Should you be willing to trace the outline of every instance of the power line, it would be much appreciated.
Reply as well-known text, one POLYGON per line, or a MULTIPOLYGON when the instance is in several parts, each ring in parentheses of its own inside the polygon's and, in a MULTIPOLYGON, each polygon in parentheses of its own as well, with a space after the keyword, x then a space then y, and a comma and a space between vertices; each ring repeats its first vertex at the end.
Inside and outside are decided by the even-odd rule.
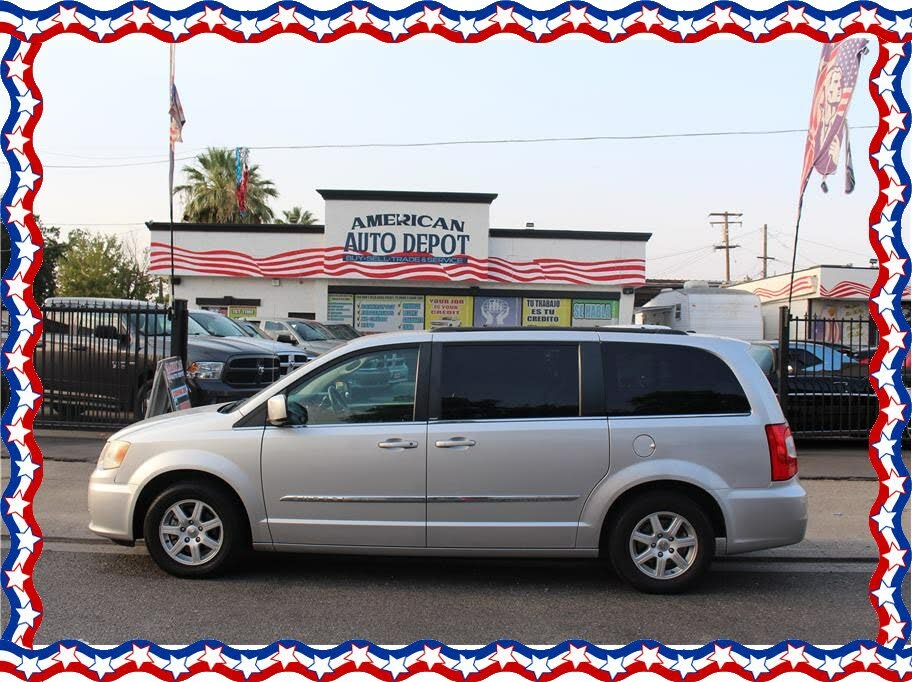
MULTIPOLYGON (((716 137, 781 135, 807 132, 806 127, 792 129, 729 131, 716 131, 681 133, 664 133, 629 135, 523 138, 510 138, 483 140, 452 140, 398 143, 375 142, 365 143, 288 145, 247 146, 253 151, 320 150, 343 149, 389 149, 464 146, 475 145, 528 144, 574 142, 627 141, 716 137)), ((141 161, 107 164, 47 164, 44 168, 67 169, 119 168, 158 165, 168 163, 168 158, 148 161, 141 161)), ((176 157, 177 162, 195 159, 195 155, 176 157)), ((868 125, 866 126, 854 126, 853 129, 873 129, 878 126, 868 125)))

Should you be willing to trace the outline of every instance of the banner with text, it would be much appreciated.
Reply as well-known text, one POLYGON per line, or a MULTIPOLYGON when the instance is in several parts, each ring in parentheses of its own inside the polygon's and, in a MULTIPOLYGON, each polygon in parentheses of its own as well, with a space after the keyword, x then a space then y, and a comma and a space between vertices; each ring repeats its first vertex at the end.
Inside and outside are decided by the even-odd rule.
POLYGON ((471 327, 473 322, 473 296, 450 296, 430 295, 425 297, 425 303, 426 329, 432 329, 446 327, 471 327))
POLYGON ((549 298, 523 298, 522 326, 570 326, 571 318, 571 299, 549 298))
POLYGON ((424 330, 424 297, 419 295, 359 295, 355 298, 354 309, 354 325, 357 330, 369 333, 403 330, 424 330))
POLYGON ((354 298, 352 294, 328 293, 327 316, 328 323, 343 324, 353 324, 354 314, 354 298))
POLYGON ((572 304, 572 326, 597 326, 617 323, 619 302, 615 300, 599 300, 573 299, 572 304))

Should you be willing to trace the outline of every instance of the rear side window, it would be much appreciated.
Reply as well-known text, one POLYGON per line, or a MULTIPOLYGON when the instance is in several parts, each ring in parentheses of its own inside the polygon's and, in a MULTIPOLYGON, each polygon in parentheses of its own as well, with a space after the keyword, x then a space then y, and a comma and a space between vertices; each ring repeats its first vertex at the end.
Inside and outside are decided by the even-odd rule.
POLYGON ((740 384, 730 369, 722 359, 702 349, 676 345, 628 343, 603 343, 603 354, 606 382, 607 415, 612 416, 641 416, 709 414, 741 414, 750 412, 750 405, 740 384))
POLYGON ((580 415, 579 366, 579 347, 575 344, 556 345, 548 344, 461 345, 441 344, 437 347, 442 354, 440 389, 441 399, 440 420, 468 420, 575 417, 580 415))

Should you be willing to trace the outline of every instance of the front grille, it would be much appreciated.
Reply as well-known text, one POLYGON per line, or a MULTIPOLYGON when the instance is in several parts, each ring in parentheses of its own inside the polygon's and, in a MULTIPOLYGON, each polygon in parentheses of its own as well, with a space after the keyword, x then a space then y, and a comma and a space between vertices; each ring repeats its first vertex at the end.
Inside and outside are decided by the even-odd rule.
POLYGON ((279 358, 272 356, 249 356, 232 358, 228 363, 223 376, 224 382, 229 385, 241 387, 256 386, 266 386, 278 379, 282 373, 279 358))
POLYGON ((306 363, 308 360, 307 356, 302 354, 287 354, 285 355, 279 355, 281 376, 284 376, 298 367, 306 363))

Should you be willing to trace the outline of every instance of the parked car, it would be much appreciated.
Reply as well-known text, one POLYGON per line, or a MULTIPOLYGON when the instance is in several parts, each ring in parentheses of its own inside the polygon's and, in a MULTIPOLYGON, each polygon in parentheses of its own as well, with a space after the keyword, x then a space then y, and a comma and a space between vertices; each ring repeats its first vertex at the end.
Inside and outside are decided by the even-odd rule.
MULTIPOLYGON (((832 433, 861 437, 866 437, 879 413, 878 401, 869 380, 867 366, 829 346, 811 342, 794 341, 789 344, 785 381, 788 394, 786 403, 788 419, 794 433, 806 436, 828 437, 832 433)), ((778 342, 759 342, 751 345, 751 353, 775 390, 779 387, 779 369, 778 342)))
POLYGON ((259 337, 255 338, 246 333, 242 327, 233 320, 217 312, 202 310, 189 311, 190 322, 189 333, 193 335, 209 335, 221 338, 229 338, 246 343, 256 349, 270 351, 279 357, 282 376, 318 356, 316 354, 287 343, 283 343, 269 337, 265 339, 259 337))
POLYGON ((272 338, 259 327, 257 322, 244 319, 239 320, 234 320, 239 327, 250 337, 255 338, 271 339, 272 338))
POLYGON ((685 591, 706 572, 715 553, 734 554, 800 542, 806 527, 806 495, 798 479, 794 441, 769 384, 743 342, 723 338, 617 330, 448 330, 377 334, 356 339, 306 365, 249 399, 157 418, 116 433, 105 445, 89 485, 90 530, 127 545, 142 537, 155 563, 175 576, 204 577, 227 569, 246 545, 263 550, 465 556, 558 557, 609 557, 620 576, 638 589, 663 593, 685 591), (407 367, 407 381, 389 371, 364 395, 348 389, 364 382, 366 368, 407 367))
POLYGON ((310 352, 317 355, 327 352, 345 343, 345 341, 334 337, 331 332, 316 321, 293 318, 281 318, 279 319, 266 319, 261 322, 261 329, 275 339, 297 345, 310 352))
MULTIPOLYGON (((171 355, 171 322, 165 307, 144 301, 82 297, 54 297, 46 300, 43 336, 34 356, 36 368, 43 380, 45 400, 61 415, 77 417, 88 409, 110 409, 131 411, 137 420, 144 417, 158 360, 171 355)), ((252 347, 249 343, 203 335, 188 337, 187 377, 192 405, 203 405, 250 396, 280 377, 279 358, 273 353, 252 347)))
POLYGON ((322 323, 333 335, 335 338, 347 341, 362 336, 359 332, 355 330, 353 326, 347 324, 335 323, 322 323))
MULTIPOLYGON (((842 374, 867 375, 867 370, 861 368, 861 363, 851 355, 840 350, 834 345, 819 342, 795 340, 789 342, 788 357, 789 371, 794 374, 806 374, 810 373, 825 374, 842 374)), ((779 341, 761 341, 760 344, 767 345, 776 353, 779 346, 779 341)))

